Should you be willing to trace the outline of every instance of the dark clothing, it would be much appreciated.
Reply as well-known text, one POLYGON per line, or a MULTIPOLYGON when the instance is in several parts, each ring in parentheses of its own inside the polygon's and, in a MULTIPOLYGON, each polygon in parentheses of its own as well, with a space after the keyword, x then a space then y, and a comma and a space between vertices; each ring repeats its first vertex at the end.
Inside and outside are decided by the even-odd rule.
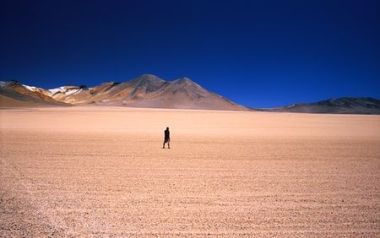
POLYGON ((170 133, 168 129, 166 129, 164 133, 164 141, 166 142, 170 141, 170 133))
POLYGON ((168 145, 168 149, 170 149, 170 134, 168 126, 164 132, 164 137, 163 150, 165 147, 166 142, 168 145))

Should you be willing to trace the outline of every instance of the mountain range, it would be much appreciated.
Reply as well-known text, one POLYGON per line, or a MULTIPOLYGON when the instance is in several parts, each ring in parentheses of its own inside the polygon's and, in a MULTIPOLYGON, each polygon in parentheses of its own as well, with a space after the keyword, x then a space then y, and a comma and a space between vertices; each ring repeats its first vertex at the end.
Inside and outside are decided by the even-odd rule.
POLYGON ((189 109, 233 110, 249 110, 245 107, 237 104, 217 94, 208 91, 190 79, 185 77, 172 81, 166 81, 152 74, 144 74, 132 80, 120 83, 114 82, 107 82, 97 86, 92 87, 88 87, 84 85, 78 86, 64 86, 52 89, 46 89, 25 85, 14 81, 0 82, 0 106, 5 107, 13 106, 62 105, 95 105, 158 108, 189 109))
POLYGON ((184 77, 171 81, 166 81, 152 74, 145 74, 128 81, 119 83, 117 82, 108 82, 92 87, 88 87, 84 85, 76 86, 63 86, 58 88, 48 89, 25 85, 16 81, 0 81, 0 107, 28 107, 51 106, 91 105, 110 106, 118 106, 152 108, 193 109, 224 110, 255 110, 260 111, 283 112, 322 113, 359 114, 380 114, 380 100, 369 97, 350 97, 334 98, 311 103, 302 103, 276 108, 262 109, 250 108, 237 104, 226 98, 215 93, 210 92, 188 78, 184 77))

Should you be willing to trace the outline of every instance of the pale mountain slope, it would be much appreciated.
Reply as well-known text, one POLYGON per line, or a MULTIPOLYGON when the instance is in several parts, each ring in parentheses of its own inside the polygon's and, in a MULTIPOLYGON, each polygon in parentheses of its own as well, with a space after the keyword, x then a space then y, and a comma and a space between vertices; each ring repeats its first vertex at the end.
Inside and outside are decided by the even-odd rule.
POLYGON ((24 85, 16 81, 0 81, 0 107, 13 107, 36 106, 49 106, 49 105, 53 106, 66 105, 66 104, 58 101, 49 96, 49 92, 44 89, 26 85, 24 85))

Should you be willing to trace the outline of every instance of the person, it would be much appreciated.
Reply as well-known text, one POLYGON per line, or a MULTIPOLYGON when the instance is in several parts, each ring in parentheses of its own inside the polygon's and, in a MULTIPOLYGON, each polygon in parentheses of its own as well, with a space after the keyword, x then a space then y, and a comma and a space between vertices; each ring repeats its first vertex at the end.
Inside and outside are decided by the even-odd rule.
POLYGON ((169 128, 168 126, 164 132, 164 137, 163 150, 165 147, 166 142, 168 145, 168 149, 170 149, 170 135, 169 128))

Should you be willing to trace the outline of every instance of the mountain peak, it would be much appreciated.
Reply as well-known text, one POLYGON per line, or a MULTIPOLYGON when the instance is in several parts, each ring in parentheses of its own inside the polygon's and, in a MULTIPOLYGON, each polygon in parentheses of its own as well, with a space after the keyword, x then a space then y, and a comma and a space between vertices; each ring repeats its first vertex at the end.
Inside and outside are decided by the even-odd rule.
POLYGON ((190 78, 186 77, 181 77, 183 78, 179 78, 171 82, 173 85, 177 85, 182 87, 183 86, 190 86, 198 88, 203 89, 200 85, 191 80, 190 78))
POLYGON ((133 80, 131 81, 154 81, 163 82, 164 80, 157 76, 153 74, 143 74, 137 77, 133 80))
POLYGON ((190 78, 186 77, 183 77, 179 78, 173 81, 173 82, 184 83, 194 83, 190 78))
POLYGON ((130 97, 143 97, 148 93, 154 92, 155 91, 159 89, 166 81, 153 74, 144 74, 134 79, 127 83, 133 87, 130 97))

